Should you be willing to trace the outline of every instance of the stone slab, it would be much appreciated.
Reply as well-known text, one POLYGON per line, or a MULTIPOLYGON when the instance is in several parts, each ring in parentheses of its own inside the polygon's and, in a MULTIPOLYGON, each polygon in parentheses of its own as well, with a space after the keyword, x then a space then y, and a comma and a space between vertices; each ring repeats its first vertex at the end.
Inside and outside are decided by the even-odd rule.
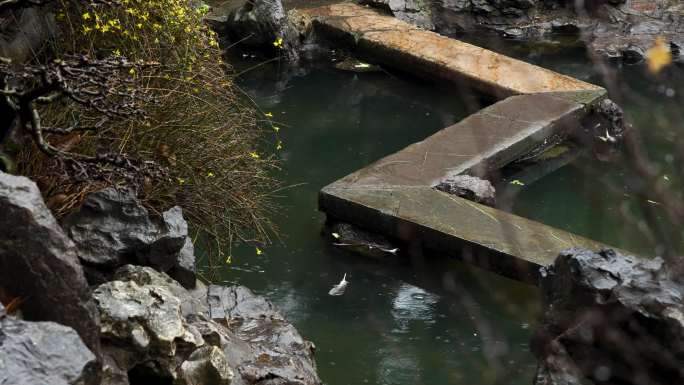
POLYGON ((458 123, 442 130, 422 141, 415 143, 396 153, 388 156, 340 180, 337 185, 344 186, 435 186, 448 177, 464 173, 486 176, 489 171, 498 169, 528 153, 553 135, 563 135, 579 126, 579 121, 586 112, 585 105, 557 97, 543 94, 513 96, 481 110, 458 123))
POLYGON ((520 281, 536 284, 540 267, 552 264, 555 258, 562 250, 572 247, 582 247, 594 250, 605 247, 598 242, 458 197, 425 186, 417 187, 341 187, 332 184, 320 192, 319 206, 321 210, 332 214, 337 219, 365 227, 408 243, 419 240, 425 248, 461 258, 472 264, 520 281))
POLYGON ((399 68, 406 71, 422 75, 444 79, 457 83, 472 86, 483 92, 502 98, 510 95, 549 92, 568 92, 590 90, 601 92, 602 88, 540 67, 426 30, 421 29, 388 15, 382 14, 373 9, 352 3, 340 3, 320 7, 300 10, 301 13, 312 19, 315 26, 324 34, 329 34, 336 44, 344 42, 382 64, 399 68))
POLYGON ((515 279, 534 284, 538 283, 539 267, 551 264, 562 250, 573 247, 600 249, 606 245, 546 225, 444 193, 433 188, 444 179, 463 173, 484 177, 535 150, 555 143, 581 126, 581 121, 607 94, 603 88, 466 43, 423 30, 371 9, 350 2, 300 10, 316 30, 338 45, 345 45, 373 61, 418 75, 449 81, 456 86, 464 86, 492 95, 500 101, 429 137, 347 176, 322 189, 319 198, 319 209, 333 217, 412 244, 420 243, 420 248, 458 257, 470 263, 515 279))

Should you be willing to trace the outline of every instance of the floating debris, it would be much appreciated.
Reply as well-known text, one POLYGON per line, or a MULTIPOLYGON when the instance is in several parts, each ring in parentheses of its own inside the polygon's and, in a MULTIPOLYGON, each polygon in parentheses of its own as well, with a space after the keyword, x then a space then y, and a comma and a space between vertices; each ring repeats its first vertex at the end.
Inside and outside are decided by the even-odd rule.
POLYGON ((347 58, 343 60, 334 64, 334 68, 345 71, 361 73, 372 72, 381 72, 383 71, 381 67, 377 65, 366 63, 353 58, 347 58))
POLYGON ((342 279, 338 284, 333 286, 333 288, 327 293, 331 296, 339 296, 343 295, 347 287, 349 282, 346 279, 346 273, 345 273, 342 279))

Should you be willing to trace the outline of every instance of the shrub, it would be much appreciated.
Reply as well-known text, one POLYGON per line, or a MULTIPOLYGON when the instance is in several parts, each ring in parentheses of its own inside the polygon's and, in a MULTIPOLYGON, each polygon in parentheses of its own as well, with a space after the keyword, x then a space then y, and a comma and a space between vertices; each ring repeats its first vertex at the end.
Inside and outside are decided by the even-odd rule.
MULTIPOLYGON (((131 62, 153 64, 131 67, 127 73, 134 81, 128 91, 146 95, 143 114, 111 118, 104 117, 101 112, 67 100, 41 108, 44 124, 53 127, 100 124, 97 130, 82 130, 66 135, 50 135, 48 141, 75 153, 92 155, 106 150, 129 155, 143 164, 153 163, 164 167, 164 173, 139 175, 133 182, 144 202, 158 212, 176 204, 182 207, 196 238, 209 252, 212 267, 226 259, 233 241, 268 243, 275 230, 269 216, 273 209, 272 194, 278 183, 270 176, 277 163, 264 133, 271 128, 269 121, 258 117, 258 113, 241 95, 228 74, 230 70, 221 58, 216 37, 201 21, 207 7, 194 7, 185 0, 122 0, 116 5, 70 2, 63 0, 57 14, 61 32, 55 47, 57 57, 80 54, 95 58, 125 58, 131 62)), ((35 148, 23 152, 18 164, 21 171, 38 179, 56 213, 63 216, 76 206, 88 192, 106 185, 133 183, 113 167, 104 165, 97 169, 97 177, 79 178, 63 166, 64 161, 40 155, 35 148)))

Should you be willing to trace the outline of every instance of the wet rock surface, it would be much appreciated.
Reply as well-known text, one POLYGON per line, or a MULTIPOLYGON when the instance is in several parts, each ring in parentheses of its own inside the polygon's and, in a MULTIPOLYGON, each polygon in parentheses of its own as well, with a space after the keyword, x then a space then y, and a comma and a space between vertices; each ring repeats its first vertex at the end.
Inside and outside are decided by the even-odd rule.
POLYGON ((155 218, 150 215, 147 209, 140 204, 132 191, 109 188, 89 194, 79 210, 65 219, 64 226, 70 236, 77 245, 79 257, 87 268, 89 282, 94 283, 101 283, 109 279, 115 269, 128 263, 149 266, 168 273, 182 284, 190 288, 195 283, 194 250, 192 243, 188 236, 188 226, 179 207, 174 207, 163 213, 161 218, 155 218))
POLYGON ((97 372, 98 366, 95 355, 88 349, 75 331, 71 328, 51 322, 30 322, 2 315, 4 309, 0 304, 0 384, 43 385, 97 385, 99 377, 97 372))
POLYGON ((94 296, 102 313, 103 350, 105 359, 105 384, 113 385, 135 383, 132 378, 157 378, 180 384, 320 384, 315 369, 312 344, 302 338, 290 323, 264 298, 256 296, 244 287, 200 286, 192 292, 186 290, 165 274, 150 268, 129 265, 117 270, 114 281, 105 283, 95 290, 94 296))
POLYGON ((491 206, 495 205, 495 198, 496 191, 492 184, 487 180, 467 175, 457 175, 448 177, 439 183, 435 188, 444 192, 462 197, 466 199, 491 206))
POLYGON ((99 354, 99 318, 72 241, 68 238, 46 206, 35 183, 26 178, 14 176, 0 172, 0 228, 2 232, 0 239, 0 287, 13 296, 22 298, 21 310, 26 320, 53 321, 74 328, 86 344, 95 354, 99 354))
POLYGON ((541 281, 544 304, 542 323, 533 340, 533 351, 540 361, 535 385, 558 385, 591 383, 602 384, 629 384, 652 385, 684 383, 684 287, 680 275, 672 272, 660 258, 645 260, 607 250, 596 253, 578 249, 571 249, 561 254, 553 265, 543 270, 541 281))
POLYGON ((379 234, 370 232, 348 223, 342 222, 337 222, 329 225, 329 239, 334 246, 340 247, 368 257, 379 259, 385 259, 397 254, 399 250, 396 246, 391 243, 389 239, 379 234))

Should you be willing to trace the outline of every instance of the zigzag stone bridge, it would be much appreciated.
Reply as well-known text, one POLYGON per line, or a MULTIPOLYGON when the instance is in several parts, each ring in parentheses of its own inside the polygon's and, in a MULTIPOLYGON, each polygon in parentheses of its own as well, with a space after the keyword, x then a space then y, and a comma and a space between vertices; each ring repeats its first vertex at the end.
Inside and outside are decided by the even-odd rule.
POLYGON ((454 84, 492 96, 498 101, 461 121, 345 177, 323 188, 319 197, 319 208, 333 218, 355 224, 405 242, 420 241, 422 247, 444 254, 458 256, 475 265, 521 281, 536 283, 540 267, 551 264, 560 251, 572 247, 598 249, 606 246, 592 240, 436 190, 435 186, 448 177, 464 173, 484 177, 527 154, 555 136, 564 135, 581 126, 581 119, 593 112, 598 103, 606 97, 606 89, 469 44, 418 28, 360 5, 342 3, 298 11, 317 33, 351 49, 357 54, 378 63, 454 84))

